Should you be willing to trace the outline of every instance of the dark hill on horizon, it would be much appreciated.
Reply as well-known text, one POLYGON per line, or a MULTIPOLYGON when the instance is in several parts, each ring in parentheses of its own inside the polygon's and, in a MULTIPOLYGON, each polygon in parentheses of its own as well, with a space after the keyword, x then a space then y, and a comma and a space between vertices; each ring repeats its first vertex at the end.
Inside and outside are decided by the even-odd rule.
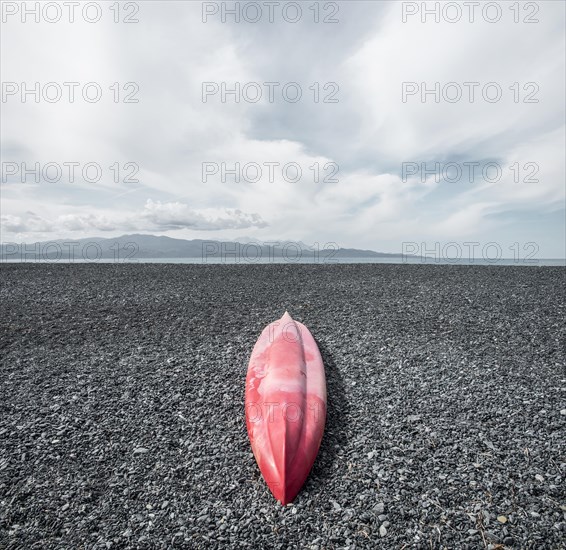
POLYGON ((1 261, 12 260, 61 260, 65 259, 86 260, 112 259, 116 260, 155 259, 165 258, 178 259, 188 258, 195 259, 240 259, 253 261, 261 259, 284 258, 294 261, 313 261, 352 258, 373 258, 402 257, 401 253, 396 254, 349 248, 341 248, 335 243, 327 243, 316 247, 293 241, 267 242, 253 241, 245 242, 196 239, 189 240, 153 235, 131 234, 113 238, 96 237, 77 239, 62 239, 30 243, 4 243, 0 245, 0 257, 1 261))

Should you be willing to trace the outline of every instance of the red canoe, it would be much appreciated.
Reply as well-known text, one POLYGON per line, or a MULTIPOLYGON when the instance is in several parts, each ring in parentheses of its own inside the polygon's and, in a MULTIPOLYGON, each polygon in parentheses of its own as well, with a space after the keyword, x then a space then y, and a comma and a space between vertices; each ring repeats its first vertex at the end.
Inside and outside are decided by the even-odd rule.
POLYGON ((285 312, 284 316, 266 327, 254 347, 248 367, 245 398, 246 424, 253 452, 261 472, 275 498, 285 505, 293 500, 303 485, 314 463, 323 435, 326 417, 326 385, 324 368, 321 356, 314 339, 308 329, 285 312))

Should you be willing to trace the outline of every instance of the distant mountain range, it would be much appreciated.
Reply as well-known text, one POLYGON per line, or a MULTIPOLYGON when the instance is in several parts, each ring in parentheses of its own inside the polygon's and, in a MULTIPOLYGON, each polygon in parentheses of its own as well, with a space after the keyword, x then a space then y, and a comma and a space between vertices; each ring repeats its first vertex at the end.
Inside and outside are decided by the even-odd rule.
POLYGON ((334 243, 329 243, 309 246, 301 242, 286 241, 276 242, 263 242, 246 240, 246 242, 207 240, 198 239, 188 240, 152 235, 133 234, 112 238, 102 238, 64 239, 32 243, 4 243, 0 245, 0 257, 1 261, 12 260, 98 260, 102 259, 109 260, 163 259, 167 258, 176 259, 186 258, 208 260, 237 259, 250 261, 277 258, 285 258, 291 261, 313 261, 350 258, 400 258, 402 253, 393 254, 349 248, 341 248, 334 243))

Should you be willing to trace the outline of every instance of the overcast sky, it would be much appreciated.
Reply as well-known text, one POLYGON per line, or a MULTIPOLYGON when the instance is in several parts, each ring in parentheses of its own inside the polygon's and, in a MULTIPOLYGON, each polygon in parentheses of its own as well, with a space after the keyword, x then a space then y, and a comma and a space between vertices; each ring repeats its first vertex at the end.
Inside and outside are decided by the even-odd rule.
MULTIPOLYGON (((1 192, 2 242, 147 233, 183 238, 280 240, 285 239, 395 252, 406 242, 498 242, 510 258, 509 245, 536 242, 539 258, 565 256, 565 123, 564 100, 565 48, 565 2, 520 2, 516 12, 504 1, 484 13, 480 4, 471 23, 465 10, 458 21, 455 4, 435 21, 433 14, 421 21, 422 2, 320 2, 317 24, 312 1, 302 3, 302 16, 295 24, 296 9, 281 2, 273 8, 273 23, 264 2, 261 20, 254 23, 255 7, 242 14, 239 24, 230 13, 222 22, 222 3, 205 3, 206 23, 201 2, 140 2, 111 11, 112 2, 100 2, 100 22, 89 23, 78 8, 72 23, 63 4, 60 22, 55 8, 22 22, 21 2, 3 2, 1 60, 3 88, 1 133, 2 177, 1 192), (222 102, 221 87, 232 88, 250 83, 236 102, 233 93, 222 102), (238 183, 229 172, 222 182, 222 162, 228 170, 249 165, 238 183), (87 82, 97 82, 102 92, 100 101, 86 102, 82 91, 95 97, 96 87, 83 88, 87 82), (22 86, 32 89, 39 82, 39 103, 30 92, 22 102, 22 86), (436 104, 434 92, 421 97, 423 85, 433 91, 438 81, 441 93, 436 104), (40 162, 39 183, 33 173, 21 174, 22 162, 30 171, 40 162), (69 161, 78 163, 74 181, 68 181, 69 161), (71 104, 65 82, 77 82, 71 104), (476 163, 474 181, 469 180, 470 163, 476 163), (294 182, 297 164, 303 172, 300 181, 294 182), (303 95, 294 103, 297 88, 299 84, 303 95), (203 103, 203 82, 210 93, 203 103), (437 162, 442 169, 438 177, 433 173, 437 162), (317 183, 313 167, 321 167, 317 183), (273 103, 266 82, 272 82, 273 103), (88 162, 87 180, 81 175, 88 162), (422 162, 430 172, 421 174, 422 162), (262 169, 259 179, 254 163, 262 169)), ((97 18, 95 6, 86 17, 97 18)))

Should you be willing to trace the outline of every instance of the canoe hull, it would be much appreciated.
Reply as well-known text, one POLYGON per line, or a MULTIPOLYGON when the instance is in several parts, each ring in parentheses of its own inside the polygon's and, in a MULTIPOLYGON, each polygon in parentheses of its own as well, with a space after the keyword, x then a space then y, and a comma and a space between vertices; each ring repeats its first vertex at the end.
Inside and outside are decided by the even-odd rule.
POLYGON ((275 498, 283 504, 291 502, 301 489, 314 463, 323 435, 326 418, 326 383, 323 363, 317 345, 308 329, 285 313, 283 317, 265 328, 253 349, 247 373, 245 398, 246 424, 253 452, 261 472, 275 498))

